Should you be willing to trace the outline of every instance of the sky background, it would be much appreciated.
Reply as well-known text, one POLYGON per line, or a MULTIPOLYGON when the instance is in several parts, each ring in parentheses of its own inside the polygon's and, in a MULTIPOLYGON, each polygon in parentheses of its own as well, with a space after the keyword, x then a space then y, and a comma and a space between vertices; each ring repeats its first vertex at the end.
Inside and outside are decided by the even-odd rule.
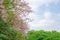
POLYGON ((28 15, 28 18, 30 18, 34 20, 31 22, 29 22, 30 28, 30 30, 44 30, 49 31, 53 30, 60 31, 60 0, 25 0, 28 4, 29 2, 29 5, 32 9, 34 12, 28 15))

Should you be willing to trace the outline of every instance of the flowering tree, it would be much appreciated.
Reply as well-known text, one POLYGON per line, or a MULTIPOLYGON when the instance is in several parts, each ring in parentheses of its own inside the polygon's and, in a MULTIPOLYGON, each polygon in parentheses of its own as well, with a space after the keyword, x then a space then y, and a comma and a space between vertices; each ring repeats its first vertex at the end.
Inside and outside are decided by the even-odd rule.
MULTIPOLYGON (((22 37, 24 37, 22 34, 24 33, 25 34, 27 32, 28 29, 28 23, 26 22, 26 17, 30 12, 32 12, 30 7, 28 5, 24 0, 0 0, 0 14, 1 16, 0 16, 1 18, 0 19, 2 20, 0 22, 0 26, 3 27, 3 29, 0 28, 0 32, 6 36, 7 36, 6 38, 10 38, 11 37, 11 39, 9 39, 9 40, 23 40, 24 38, 22 39, 22 37), (6 25, 5 27, 4 25, 6 25), (5 29, 7 27, 7 29, 5 29), (9 34, 8 36, 7 34, 9 34), (3 24, 4 23, 4 25, 3 24), (6 34, 6 33, 8 33, 6 34), (19 37, 21 37, 19 38, 19 37), (2 22, 1 22, 2 21, 2 22), (3 26, 2 25, 3 25, 3 26), (8 26, 9 25, 9 26, 8 26), (8 30, 7 30, 8 29, 8 30), (22 32, 22 33, 21 33, 22 32), (15 35, 15 36, 14 35, 15 35)), ((4 39, 3 39, 4 40, 4 39)), ((7 40, 8 40, 8 39, 7 40)))
POLYGON ((1 7, 0 5, 1 9, 2 13, 1 11, 2 15, 2 18, 12 26, 10 27, 16 28, 14 29, 22 30, 20 31, 25 32, 28 28, 28 23, 26 21, 26 16, 31 12, 32 12, 30 7, 28 6, 28 2, 27 4, 24 0, 2 0, 0 1, 1 7))

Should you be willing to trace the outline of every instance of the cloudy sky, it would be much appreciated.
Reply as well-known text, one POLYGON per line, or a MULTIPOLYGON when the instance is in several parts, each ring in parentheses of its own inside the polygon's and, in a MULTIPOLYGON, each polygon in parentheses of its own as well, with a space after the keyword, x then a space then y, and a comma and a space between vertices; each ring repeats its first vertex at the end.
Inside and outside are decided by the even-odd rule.
POLYGON ((30 7, 31 7, 34 12, 29 15, 28 17, 32 19, 34 20, 31 22, 29 22, 30 28, 32 30, 44 30, 49 31, 53 30, 60 31, 60 0, 26 0, 26 2, 28 2, 30 7))

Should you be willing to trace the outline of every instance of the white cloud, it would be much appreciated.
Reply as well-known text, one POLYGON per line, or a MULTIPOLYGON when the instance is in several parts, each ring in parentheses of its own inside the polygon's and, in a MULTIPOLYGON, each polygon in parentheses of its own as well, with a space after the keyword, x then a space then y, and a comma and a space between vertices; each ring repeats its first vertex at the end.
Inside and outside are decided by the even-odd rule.
POLYGON ((47 6, 49 5, 47 4, 54 2, 56 4, 57 4, 59 0, 24 0, 29 3, 29 5, 33 8, 31 9, 35 10, 40 6, 44 4, 47 6))
POLYGON ((48 11, 44 13, 44 18, 47 19, 51 19, 51 15, 52 16, 50 12, 48 12, 48 11))
POLYGON ((44 19, 41 19, 38 23, 39 26, 48 26, 46 27, 52 26, 50 25, 54 23, 54 21, 51 17, 51 14, 47 12, 45 13, 44 14, 44 19))
POLYGON ((32 14, 36 16, 32 17, 34 16, 31 17, 36 20, 32 21, 34 22, 30 22, 30 29, 39 30, 44 29, 42 30, 49 30, 49 26, 50 27, 53 26, 55 22, 51 17, 52 16, 50 12, 44 12, 44 19, 39 19, 37 18, 39 17, 34 14, 32 14), (47 29, 47 28, 48 28, 48 29, 47 29))

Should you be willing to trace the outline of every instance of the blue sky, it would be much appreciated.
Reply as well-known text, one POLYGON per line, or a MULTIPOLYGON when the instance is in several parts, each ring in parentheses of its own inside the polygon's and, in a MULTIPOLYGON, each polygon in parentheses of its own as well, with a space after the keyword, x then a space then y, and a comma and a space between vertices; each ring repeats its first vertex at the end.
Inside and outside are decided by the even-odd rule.
POLYGON ((27 0, 25 1, 29 3, 29 7, 30 5, 31 7, 34 12, 29 15, 28 14, 28 18, 30 18, 34 20, 31 22, 29 22, 30 28, 30 30, 44 30, 49 31, 53 30, 60 31, 60 0, 27 0))

